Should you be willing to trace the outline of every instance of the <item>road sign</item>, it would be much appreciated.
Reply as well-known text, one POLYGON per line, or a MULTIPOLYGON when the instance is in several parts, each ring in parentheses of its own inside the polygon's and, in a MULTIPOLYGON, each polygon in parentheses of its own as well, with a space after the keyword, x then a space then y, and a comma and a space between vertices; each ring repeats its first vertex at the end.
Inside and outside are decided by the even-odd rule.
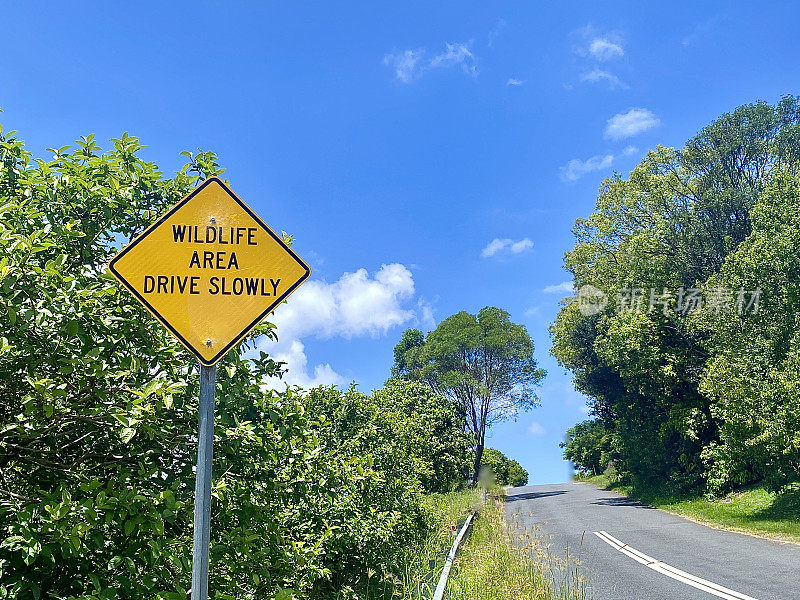
POLYGON ((214 401, 216 386, 216 363, 269 313, 310 276, 310 268, 266 224, 217 177, 210 177, 117 254, 109 264, 109 270, 201 361, 197 468, 196 473, 191 600, 207 600, 208 592, 214 401))
POLYGON ((214 365, 270 312, 311 275, 308 265, 216 176, 205 181, 117 254, 109 264, 110 271, 206 366, 214 365))

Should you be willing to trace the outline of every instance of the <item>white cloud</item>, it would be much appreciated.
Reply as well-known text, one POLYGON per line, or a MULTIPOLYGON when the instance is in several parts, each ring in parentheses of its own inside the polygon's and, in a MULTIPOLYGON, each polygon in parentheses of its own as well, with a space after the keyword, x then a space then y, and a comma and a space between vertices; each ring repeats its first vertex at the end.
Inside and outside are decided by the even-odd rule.
POLYGON ((591 172, 603 170, 610 168, 614 159, 614 155, 599 155, 593 156, 585 160, 575 159, 570 160, 566 165, 560 168, 560 176, 563 181, 575 181, 581 177, 591 172))
POLYGON ((261 340, 258 349, 267 352, 277 360, 286 360, 288 371, 281 382, 275 381, 275 386, 283 387, 286 382, 305 386, 344 382, 342 377, 336 373, 330 364, 316 365, 310 375, 303 339, 310 337, 325 339, 336 337, 347 339, 368 335, 374 337, 384 335, 392 328, 416 321, 430 326, 433 321, 431 306, 421 300, 417 301, 418 311, 405 307, 415 292, 412 274, 403 264, 385 264, 372 276, 363 268, 351 273, 345 273, 333 283, 317 280, 308 281, 268 320, 276 325, 279 341, 261 340))
MULTIPOLYGON (((577 159, 572 159, 565 165, 560 168, 560 177, 563 181, 570 182, 575 181, 587 174, 592 172, 605 170, 611 167, 615 159, 615 155, 611 154, 605 155, 595 155, 585 160, 577 159)), ((635 154, 639 151, 638 147, 631 145, 627 145, 621 152, 622 156, 629 156, 635 154)), ((543 291, 548 291, 548 287, 543 291)), ((658 123, 658 119, 654 120, 658 123)))
POLYGON ((419 64, 423 51, 417 50, 406 50, 402 53, 390 54, 385 55, 383 59, 383 63, 395 69, 396 78, 403 83, 410 83, 419 73, 420 69, 419 64))
POLYGON ((404 265, 396 263, 382 266, 372 279, 364 267, 352 273, 345 273, 336 282, 329 284, 325 281, 315 280, 306 283, 291 297, 290 301, 279 310, 271 320, 276 326, 279 336, 300 338, 312 334, 321 338, 339 336, 349 339, 355 336, 368 334, 376 337, 387 332, 391 327, 405 323, 414 317, 414 311, 402 308, 401 302, 414 294, 414 284, 412 274, 404 265))
POLYGON ((546 286, 542 291, 545 293, 574 293, 574 287, 572 281, 565 281, 559 284, 546 286))
POLYGON ((606 38, 602 37, 597 37, 590 41, 588 49, 590 54, 600 61, 607 61, 616 58, 622 57, 624 53, 623 47, 618 43, 613 42, 606 38))
POLYGON ((516 78, 509 78, 507 81, 506 85, 509 86, 522 86, 525 82, 521 80, 516 78))
POLYGON ((534 420, 527 429, 530 434, 535 437, 540 437, 545 435, 546 431, 544 427, 539 423, 534 420))
POLYGON ((538 306, 533 306, 527 309, 524 313, 525 316, 531 318, 536 317, 540 317, 541 315, 541 306, 536 305, 538 306))
POLYGON ((467 44, 457 43, 446 43, 444 52, 439 53, 429 60, 422 60, 427 52, 423 49, 413 50, 409 49, 401 52, 386 54, 383 59, 384 64, 394 69, 396 79, 403 83, 407 84, 417 79, 428 70, 438 68, 447 68, 459 65, 464 72, 473 76, 477 76, 477 67, 475 59, 467 44))
POLYGON ((481 252, 481 256, 485 258, 493 256, 500 252, 509 252, 513 254, 517 254, 533 247, 533 243, 529 238, 525 238, 516 241, 508 238, 495 238, 484 247, 481 252))
POLYGON ((494 42, 500 35, 503 30, 507 24, 505 20, 501 18, 498 18, 496 25, 493 29, 489 31, 487 45, 490 49, 492 47, 494 42))
POLYGON ((608 119, 604 133, 606 137, 613 139, 620 139, 630 137, 653 128, 659 125, 660 121, 650 110, 643 108, 632 108, 624 113, 619 113, 608 119))
POLYGON ((435 329, 436 323, 433 314, 433 309, 430 304, 422 299, 418 299, 418 312, 417 319, 420 325, 422 325, 429 329, 435 329))
POLYGON ((623 57, 625 53, 621 35, 617 32, 602 32, 589 23, 584 27, 573 32, 572 36, 577 38, 573 51, 584 59, 579 80, 585 83, 605 83, 612 89, 627 89, 628 87, 618 76, 598 66, 598 64, 623 57))
POLYGON ((312 375, 308 373, 308 361, 303 343, 298 340, 292 340, 287 349, 271 352, 271 357, 277 361, 285 362, 288 369, 281 380, 273 382, 276 386, 291 385, 298 385, 304 388, 311 388, 322 385, 340 385, 345 383, 344 378, 333 370, 330 363, 315 365, 312 375))
POLYGON ((596 67, 591 70, 580 75, 579 78, 581 82, 595 83, 606 82, 612 89, 617 88, 627 89, 628 86, 615 75, 609 72, 596 67))
POLYGON ((460 65, 463 71, 473 76, 477 76, 477 69, 474 56, 467 46, 467 45, 459 43, 452 44, 446 43, 446 51, 437 55, 430 61, 431 68, 442 67, 447 67, 460 65))
POLYGON ((573 47, 573 51, 580 56, 592 60, 604 62, 624 56, 623 37, 621 33, 617 31, 601 31, 590 23, 585 26, 572 32, 572 36, 577 41, 573 47))

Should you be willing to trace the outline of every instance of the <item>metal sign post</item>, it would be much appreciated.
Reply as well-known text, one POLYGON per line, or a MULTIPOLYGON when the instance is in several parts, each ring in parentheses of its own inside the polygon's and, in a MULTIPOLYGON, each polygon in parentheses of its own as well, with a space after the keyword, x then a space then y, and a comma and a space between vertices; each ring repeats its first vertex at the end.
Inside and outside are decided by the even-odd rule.
POLYGON ((151 226, 119 252, 109 263, 109 271, 201 362, 198 449, 196 476, 191 600, 208 600, 208 590, 214 404, 217 363, 310 276, 309 266, 218 177, 210 177, 154 222, 151 226))
POLYGON ((206 366, 200 365, 200 390, 198 452, 196 472, 193 543, 191 600, 207 600, 208 594, 211 494, 213 451, 213 438, 216 377, 216 366, 206 366))

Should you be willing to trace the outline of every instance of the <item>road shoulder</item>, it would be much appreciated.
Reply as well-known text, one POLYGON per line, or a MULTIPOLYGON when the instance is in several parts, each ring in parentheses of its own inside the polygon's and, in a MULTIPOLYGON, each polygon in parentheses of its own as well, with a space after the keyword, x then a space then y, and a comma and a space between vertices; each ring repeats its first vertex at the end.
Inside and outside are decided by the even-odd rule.
POLYGON ((606 474, 577 479, 572 483, 589 485, 647 505, 695 523, 719 530, 728 531, 777 542, 800 546, 800 490, 791 490, 786 495, 770 494, 758 488, 732 494, 723 499, 711 500, 702 497, 680 498, 660 497, 652 492, 640 494, 631 486, 621 485, 606 474))

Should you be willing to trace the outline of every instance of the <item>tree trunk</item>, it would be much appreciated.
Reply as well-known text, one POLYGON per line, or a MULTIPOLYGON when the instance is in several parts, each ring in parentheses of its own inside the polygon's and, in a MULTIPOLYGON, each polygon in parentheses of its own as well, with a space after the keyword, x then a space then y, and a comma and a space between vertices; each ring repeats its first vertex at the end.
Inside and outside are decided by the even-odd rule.
POLYGON ((484 449, 484 443, 480 442, 476 444, 475 455, 475 459, 473 475, 473 485, 477 485, 479 475, 482 456, 484 449))

